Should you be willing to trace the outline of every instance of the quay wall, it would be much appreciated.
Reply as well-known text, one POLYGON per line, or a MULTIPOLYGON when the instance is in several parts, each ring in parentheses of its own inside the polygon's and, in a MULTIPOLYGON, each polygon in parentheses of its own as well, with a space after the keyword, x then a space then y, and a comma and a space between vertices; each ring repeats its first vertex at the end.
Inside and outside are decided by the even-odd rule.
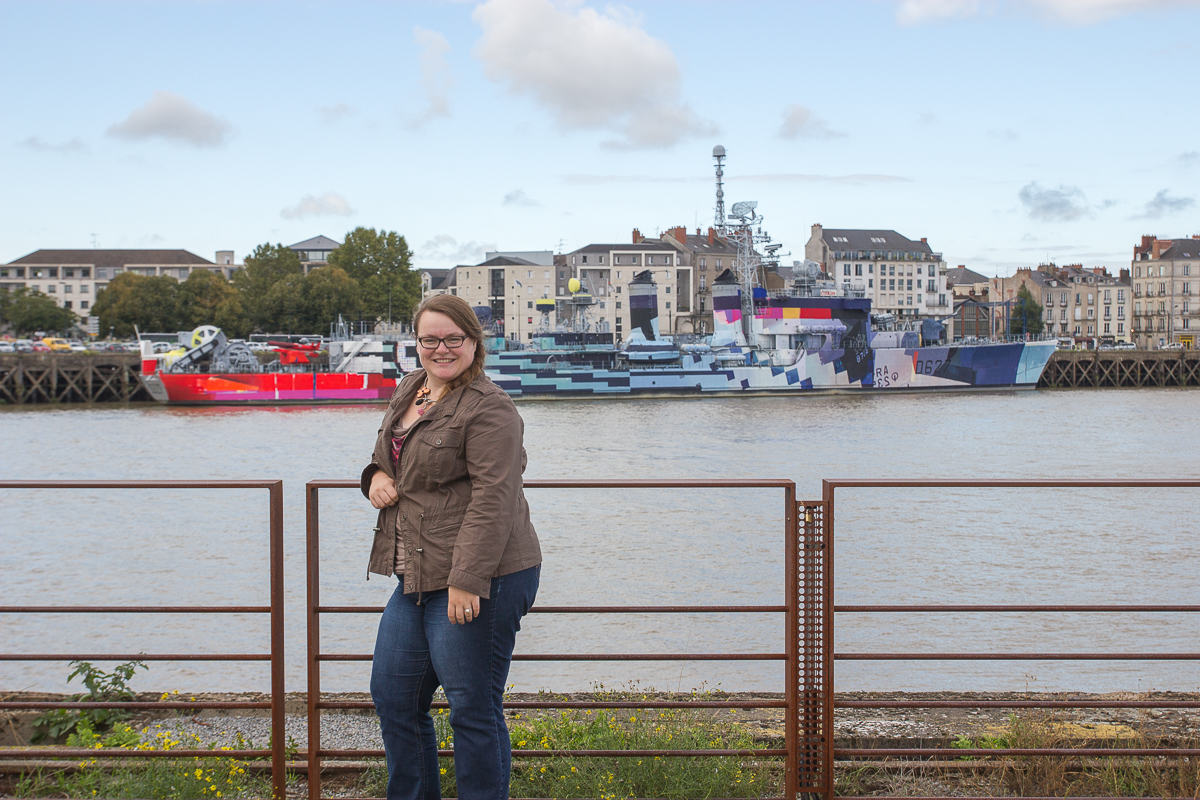
MULTIPOLYGON (((0 354, 0 405, 154 402, 139 380, 140 358, 138 354, 98 354, 34 353, 30 354, 0 354)), ((1200 350, 1174 351, 1056 351, 1051 357, 1037 385, 1041 388, 1123 388, 1200 386, 1200 350)))

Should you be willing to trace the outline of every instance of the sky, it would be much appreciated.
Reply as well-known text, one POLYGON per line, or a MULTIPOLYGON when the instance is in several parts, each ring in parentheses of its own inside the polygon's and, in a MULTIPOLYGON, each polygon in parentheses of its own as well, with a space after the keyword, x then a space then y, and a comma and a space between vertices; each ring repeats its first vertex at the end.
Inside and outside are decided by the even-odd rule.
POLYGON ((756 200, 767 231, 799 260, 812 227, 890 229, 928 243, 948 261, 992 276, 1048 261, 1121 269, 1143 233, 1176 238, 1200 233, 1200 105, 1194 96, 1200 69, 1200 2, 1193 0, 851 0, 844 2, 633 2, 609 5, 585 0, 487 0, 483 2, 222 2, 0 1, 0 263, 42 248, 184 248, 211 260, 217 250, 234 250, 238 260, 263 242, 290 244, 321 234, 337 239, 359 225, 405 235, 419 269, 480 262, 486 250, 567 252, 590 243, 630 242, 634 227, 651 236, 674 225, 708 228, 714 215, 713 145, 726 147, 725 201, 756 200))

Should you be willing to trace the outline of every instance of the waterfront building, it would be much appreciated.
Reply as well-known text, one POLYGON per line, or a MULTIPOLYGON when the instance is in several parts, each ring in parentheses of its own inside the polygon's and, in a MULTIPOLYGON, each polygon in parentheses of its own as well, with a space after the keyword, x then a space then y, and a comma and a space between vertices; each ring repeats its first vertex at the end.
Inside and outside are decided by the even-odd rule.
POLYGON ((943 321, 947 324, 946 338, 953 340, 953 312, 942 253, 934 252, 925 237, 916 242, 892 230, 826 229, 815 223, 805 249, 805 258, 818 263, 829 278, 850 291, 860 292, 872 301, 873 311, 892 313, 901 321, 929 318, 943 321))
POLYGON ((436 294, 457 294, 456 283, 456 272, 459 267, 444 269, 425 268, 418 271, 422 288, 422 300, 436 294))
POLYGON ((184 249, 41 249, 8 263, 0 266, 0 289, 14 289, 24 287, 52 298, 58 306, 72 310, 83 320, 88 317, 96 296, 117 275, 127 272, 154 277, 169 277, 178 281, 184 281, 192 271, 199 269, 215 272, 228 279, 242 265, 236 264, 233 251, 217 251, 215 261, 209 261, 184 249))
POLYGON ((1103 267, 1085 268, 1080 264, 1060 266, 1048 262, 1035 268, 1019 268, 1012 277, 992 278, 991 295, 994 308, 994 334, 1008 333, 1012 309, 1021 286, 1026 286, 1043 308, 1044 333, 1063 339, 1071 339, 1074 345, 1093 350, 1098 344, 1132 340, 1131 313, 1132 291, 1125 272, 1119 277, 1114 277, 1103 267))
POLYGON ((313 269, 326 266, 328 261, 328 257, 331 252, 339 247, 341 243, 322 235, 321 235, 290 245, 289 249, 293 250, 299 257, 305 276, 313 269))
MULTIPOLYGON (((453 285, 444 286, 475 307, 488 307, 498 332, 511 339, 530 340, 541 322, 541 313, 535 309, 536 299, 553 297, 555 280, 552 252, 539 259, 546 263, 538 264, 531 260, 506 254, 488 253, 491 257, 476 265, 461 265, 454 268, 453 285)), ((551 313, 549 322, 552 327, 555 323, 555 314, 551 313)))
POLYGON ((1131 264, 1134 334, 1140 348, 1160 348, 1172 343, 1193 349, 1196 345, 1197 330, 1200 326, 1200 310, 1196 295, 1200 293, 1200 234, 1190 238, 1160 239, 1155 236, 1142 236, 1140 245, 1135 245, 1131 264))
MULTIPOLYGON (((659 317, 662 333, 693 332, 692 310, 694 301, 693 292, 692 266, 685 263, 685 253, 680 249, 678 241, 671 243, 642 236, 639 230, 634 229, 631 244, 590 244, 566 254, 565 265, 597 302, 593 310, 594 320, 602 331, 614 332, 616 340, 622 340, 629 329, 628 286, 636 274, 649 270, 657 286, 659 317)), ((559 283, 555 297, 560 310, 571 293, 559 283)))
POLYGON ((987 300, 990 283, 990 278, 967 268, 963 264, 946 270, 946 283, 955 298, 967 298, 973 296, 977 299, 987 300))

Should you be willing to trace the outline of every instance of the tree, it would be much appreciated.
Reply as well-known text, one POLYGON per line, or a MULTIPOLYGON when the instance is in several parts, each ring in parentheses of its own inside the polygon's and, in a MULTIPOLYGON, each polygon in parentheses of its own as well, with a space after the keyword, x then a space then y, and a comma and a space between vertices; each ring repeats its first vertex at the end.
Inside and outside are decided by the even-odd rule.
POLYGON ((358 227, 346 235, 344 243, 329 254, 328 266, 340 268, 361 287, 364 314, 387 320, 409 319, 421 296, 420 278, 411 265, 411 253, 403 236, 391 231, 377 231, 373 228, 358 227))
POLYGON ((238 290, 242 307, 248 319, 250 328, 262 331, 277 331, 278 319, 272 315, 271 306, 268 296, 277 283, 291 280, 297 283, 303 272, 298 255, 290 249, 280 244, 274 245, 268 243, 257 246, 252 254, 246 257, 244 268, 234 273, 232 280, 234 287, 238 290))
POLYGON ((330 326, 340 314, 349 319, 355 319, 361 312, 361 287, 342 268, 328 266, 312 270, 302 283, 303 312, 302 331, 327 334, 330 326))
POLYGON ((125 271, 112 279, 98 295, 92 307, 92 314, 100 318, 100 330, 114 329, 116 334, 123 337, 133 334, 136 327, 142 331, 172 332, 180 329, 178 302, 179 283, 171 277, 148 277, 125 271))
POLYGON ((242 309, 241 297, 236 289, 218 273, 204 269, 194 269, 186 280, 178 287, 179 320, 184 329, 193 329, 202 325, 214 325, 222 329, 229 338, 245 337, 250 325, 242 309))
POLYGON ((1018 335, 1029 334, 1040 334, 1043 329, 1043 318, 1044 308, 1036 299, 1024 283, 1018 290, 1016 302, 1012 305, 1012 313, 1010 319, 1010 333, 1018 335))
POLYGON ((21 286, 14 291, 0 290, 0 323, 10 323, 18 335, 40 331, 51 331, 64 333, 78 326, 77 316, 71 310, 60 307, 48 296, 21 286))
MULTIPOLYGON (((277 333, 292 333, 299 330, 304 312, 304 301, 302 287, 304 276, 295 276, 279 280, 271 286, 260 305, 259 323, 256 327, 262 331, 277 333)), ((316 331, 304 331, 308 333, 316 331)))

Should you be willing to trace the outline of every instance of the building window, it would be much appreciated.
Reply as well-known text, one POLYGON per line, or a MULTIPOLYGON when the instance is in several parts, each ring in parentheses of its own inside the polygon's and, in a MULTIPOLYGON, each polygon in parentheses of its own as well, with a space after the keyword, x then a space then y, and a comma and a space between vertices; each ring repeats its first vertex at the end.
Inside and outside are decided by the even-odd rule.
POLYGON ((1067 310, 1063 308, 1060 312, 1060 323, 1067 323, 1067 310))
POLYGON ((946 306, 946 294, 939 294, 939 306, 946 306))
POLYGON ((1125 308, 1122 306, 1117 306, 1117 315, 1118 319, 1123 319, 1125 315, 1125 308))
POLYGON ((528 309, 532 309, 533 307, 533 303, 532 301, 528 301, 527 303, 527 307, 528 309))
POLYGON ((1092 308, 1088 308, 1087 311, 1087 318, 1090 319, 1094 319, 1095 317, 1095 310, 1092 308))
POLYGON ((868 288, 873 288, 873 279, 869 277, 868 282, 868 288))
POLYGON ((72 293, 73 289, 74 288, 70 285, 64 285, 64 293, 72 293))
POLYGON ((1081 305, 1081 294, 1076 292, 1075 297, 1075 305, 1081 305))
POLYGON ((1111 301, 1111 290, 1104 290, 1104 303, 1109 304, 1111 301))
POLYGON ((851 276, 851 264, 847 263, 843 265, 844 272, 842 273, 846 276, 851 276))
POLYGON ((1186 264, 1184 265, 1183 266, 1183 275, 1186 276, 1190 276, 1190 265, 1186 264))
POLYGON ((1068 296, 1066 292, 1062 292, 1060 295, 1060 304, 1064 306, 1068 305, 1068 296))
POLYGON ((1187 295, 1191 294, 1190 287, 1190 283, 1184 282, 1182 285, 1182 294, 1187 295))
POLYGON ((1125 303, 1125 297, 1123 289, 1119 289, 1117 293, 1117 303, 1121 304, 1125 303))
POLYGON ((855 276, 863 276, 862 268, 862 264, 856 264, 855 267, 855 276))
POLYGON ((587 262, 587 256, 583 254, 581 263, 586 264, 587 262))
POLYGON ((80 308, 86 310, 89 306, 89 302, 86 300, 81 300, 80 303, 80 308))
POLYGON ((50 284, 48 285, 47 286, 47 292, 50 293, 56 293, 56 287, 54 284, 50 284))
POLYGON ((715 260, 715 269, 721 269, 722 265, 722 259, 718 258, 716 259, 715 260))
POLYGON ((907 282, 907 290, 912 292, 913 288, 913 283, 912 279, 908 279, 907 282))
POLYGON ((1111 333, 1110 327, 1110 323, 1106 322, 1105 321, 1103 331, 1106 335, 1107 334, 1111 333))
POLYGON ((1120 335, 1124 333, 1124 324, 1120 322, 1118 322, 1117 327, 1117 331, 1118 335, 1120 335))
POLYGON ((665 304, 666 310, 670 310, 671 308, 671 302, 669 301, 668 300, 665 304))
POLYGON ((1111 318, 1111 306, 1105 306, 1104 311, 1104 318, 1107 319, 1111 318))
POLYGON ((615 307, 618 311, 622 308, 622 304, 619 300, 615 303, 615 307))
POLYGON ((707 269, 706 261, 706 257, 701 257, 699 260, 699 265, 701 269, 707 269))

